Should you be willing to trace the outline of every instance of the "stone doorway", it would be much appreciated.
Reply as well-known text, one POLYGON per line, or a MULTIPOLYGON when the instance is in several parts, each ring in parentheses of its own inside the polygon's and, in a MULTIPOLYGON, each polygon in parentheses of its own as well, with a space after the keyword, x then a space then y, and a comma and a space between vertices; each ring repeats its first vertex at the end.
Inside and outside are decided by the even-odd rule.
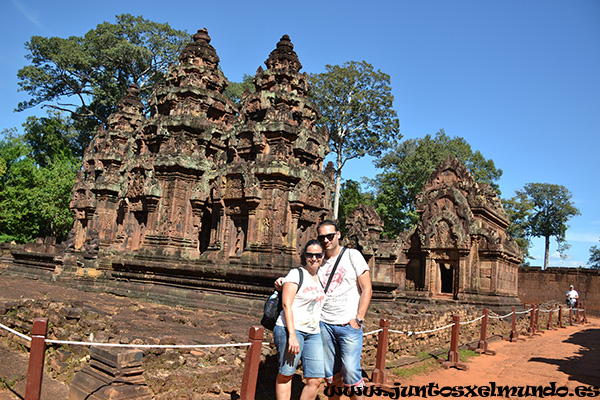
POLYGON ((451 295, 453 299, 457 300, 458 296, 458 273, 457 262, 451 262, 447 261, 439 262, 438 260, 437 293, 443 296, 447 296, 451 295))

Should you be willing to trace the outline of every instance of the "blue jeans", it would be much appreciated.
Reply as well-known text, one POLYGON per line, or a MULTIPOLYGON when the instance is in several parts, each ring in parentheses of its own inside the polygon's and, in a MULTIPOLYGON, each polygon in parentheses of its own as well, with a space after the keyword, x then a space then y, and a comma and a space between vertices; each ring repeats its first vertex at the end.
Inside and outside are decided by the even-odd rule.
POLYGON ((296 373, 297 367, 301 358, 302 364, 304 378, 323 378, 324 374, 323 345, 320 333, 312 334, 306 333, 296 330, 296 336, 298 340, 300 349, 299 353, 295 355, 291 354, 287 351, 288 347, 288 333, 287 328, 280 326, 275 326, 273 334, 277 350, 278 350, 279 372, 281 375, 290 376, 296 373))
POLYGON ((325 378, 330 384, 339 379, 341 374, 345 386, 365 386, 362 377, 361 356, 363 344, 363 329, 354 329, 350 324, 342 325, 333 325, 320 322, 320 329, 323 342, 323 346, 325 369, 325 378))

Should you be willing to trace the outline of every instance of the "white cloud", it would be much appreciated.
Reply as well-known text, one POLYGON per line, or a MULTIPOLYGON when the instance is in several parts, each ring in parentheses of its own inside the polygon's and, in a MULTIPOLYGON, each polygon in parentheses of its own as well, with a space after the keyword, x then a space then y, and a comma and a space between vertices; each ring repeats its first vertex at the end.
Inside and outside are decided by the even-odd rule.
POLYGON ((600 233, 597 232, 595 233, 571 232, 567 231, 567 233, 566 237, 567 241, 581 242, 598 243, 600 239, 600 233))
POLYGON ((23 1, 17 0, 12 0, 13 5, 32 23, 39 28, 43 30, 46 30, 42 23, 40 21, 37 14, 34 10, 30 9, 21 2, 23 1))

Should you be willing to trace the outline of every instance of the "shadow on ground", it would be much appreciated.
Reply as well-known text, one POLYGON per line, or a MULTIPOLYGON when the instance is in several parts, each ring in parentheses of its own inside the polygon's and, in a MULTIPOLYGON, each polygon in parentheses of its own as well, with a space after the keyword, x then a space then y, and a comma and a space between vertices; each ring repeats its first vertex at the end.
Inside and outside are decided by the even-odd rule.
POLYGON ((558 370, 568 375, 570 380, 575 380, 585 384, 600 387, 600 328, 590 328, 575 333, 563 342, 582 346, 577 355, 564 359, 556 359, 537 357, 530 358, 530 361, 557 365, 558 370))

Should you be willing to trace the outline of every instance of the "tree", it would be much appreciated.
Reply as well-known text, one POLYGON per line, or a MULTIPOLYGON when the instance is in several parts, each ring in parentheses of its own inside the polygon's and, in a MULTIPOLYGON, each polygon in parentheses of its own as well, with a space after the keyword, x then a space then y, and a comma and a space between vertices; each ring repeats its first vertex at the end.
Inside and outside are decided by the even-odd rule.
POLYGON ((225 93, 234 103, 239 104, 246 90, 252 93, 255 92, 255 87, 253 81, 253 76, 244 73, 242 82, 230 82, 226 89, 225 93))
POLYGON ((44 167, 48 166, 51 160, 57 157, 72 159, 76 157, 79 158, 83 157, 82 148, 83 144, 78 142, 79 138, 73 127, 73 123, 69 119, 65 118, 58 112, 49 112, 47 117, 38 118, 34 116, 28 117, 25 123, 23 124, 25 132, 23 138, 26 143, 31 149, 31 154, 35 161, 40 167, 44 167))
POLYGON ((457 158, 471 173, 476 181, 487 184, 499 193, 497 182, 502 174, 502 170, 496 168, 493 160, 484 158, 478 150, 474 152, 469 144, 461 137, 449 138, 442 129, 433 136, 427 135, 422 138, 408 139, 397 145, 382 157, 374 161, 375 165, 385 171, 369 181, 375 192, 374 206, 384 222, 384 233, 394 236, 416 224, 419 216, 415 208, 415 202, 417 195, 421 192, 426 181, 431 175, 440 162, 450 154, 457 158))
POLYGON ((338 218, 340 231, 342 232, 342 236, 345 236, 347 232, 346 226, 346 217, 361 203, 367 206, 372 205, 374 199, 372 194, 368 192, 364 192, 361 190, 361 186, 359 182, 352 180, 347 180, 341 185, 340 198, 340 205, 339 216, 338 218))
POLYGON ((393 107, 394 98, 391 92, 390 77, 379 70, 375 71, 372 65, 364 61, 360 62, 350 61, 341 65, 326 65, 324 73, 310 75, 310 81, 313 89, 311 95, 322 115, 320 124, 327 127, 329 132, 329 144, 336 156, 336 181, 334 197, 334 218, 338 219, 342 169, 348 160, 369 155, 377 157, 400 138, 398 117, 393 107))
POLYGON ((565 234, 568 227, 567 223, 569 219, 580 214, 579 209, 575 207, 571 201, 572 194, 568 189, 561 185, 545 183, 529 183, 524 186, 523 190, 516 191, 517 198, 523 203, 522 209, 526 216, 525 219, 527 221, 525 226, 528 236, 533 237, 543 237, 545 240, 545 252, 543 269, 546 269, 548 265, 550 238, 553 237, 557 240, 559 254, 563 257, 570 246, 566 242, 565 234))
POLYGON ((33 36, 25 45, 29 53, 26 57, 31 63, 18 71, 20 91, 26 91, 32 98, 19 104, 16 110, 20 111, 39 105, 69 113, 83 137, 79 143, 85 148, 98 123, 105 124, 108 117, 115 109, 116 103, 132 83, 140 88, 142 98, 147 97, 155 84, 163 83, 168 66, 177 60, 178 54, 189 36, 186 32, 172 29, 168 24, 161 24, 126 14, 116 16, 116 24, 104 22, 81 37, 74 36, 67 38, 33 36))
POLYGON ((62 154, 57 154, 52 158, 45 159, 48 165, 40 167, 36 162, 31 149, 26 143, 23 137, 17 134, 15 130, 5 130, 0 141, 0 159, 6 167, 5 172, 0 178, 0 241, 9 241, 28 242, 38 237, 53 236, 60 240, 64 239, 73 223, 73 217, 69 207, 72 189, 79 164, 76 159, 66 157, 62 154))
POLYGON ((528 201, 526 199, 523 193, 509 199, 502 199, 503 206, 510 220, 510 224, 505 232, 512 237, 517 243, 523 252, 524 259, 524 263, 527 264, 527 260, 532 258, 529 252, 531 245, 530 237, 528 231, 528 221, 532 208, 532 204, 528 201))
POLYGON ((590 257, 587 263, 591 266, 589 267, 596 269, 600 269, 600 248, 595 245, 590 248, 590 257))

